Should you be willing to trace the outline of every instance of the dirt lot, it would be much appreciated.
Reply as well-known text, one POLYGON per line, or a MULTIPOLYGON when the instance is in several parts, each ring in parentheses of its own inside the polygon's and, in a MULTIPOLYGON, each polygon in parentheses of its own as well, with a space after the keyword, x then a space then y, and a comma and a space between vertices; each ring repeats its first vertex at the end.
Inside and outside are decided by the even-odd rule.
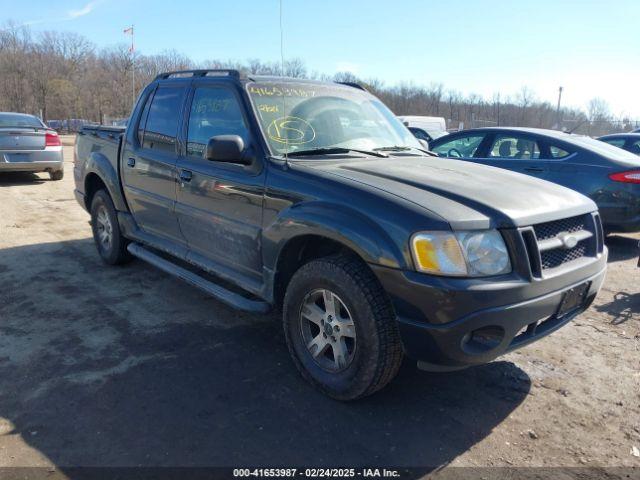
POLYGON ((16 174, 0 176, 0 466, 152 465, 156 466, 265 465, 526 466, 640 466, 640 457, 633 456, 633 447, 640 449, 640 270, 636 268, 638 236, 611 237, 609 272, 602 292, 590 310, 552 336, 488 365, 452 374, 430 374, 418 371, 406 361, 398 378, 381 393, 358 403, 340 404, 318 394, 299 377, 288 357, 278 317, 241 314, 139 261, 120 268, 102 266, 93 247, 87 215, 73 200, 72 149, 67 147, 66 179, 50 182, 47 175, 16 174))

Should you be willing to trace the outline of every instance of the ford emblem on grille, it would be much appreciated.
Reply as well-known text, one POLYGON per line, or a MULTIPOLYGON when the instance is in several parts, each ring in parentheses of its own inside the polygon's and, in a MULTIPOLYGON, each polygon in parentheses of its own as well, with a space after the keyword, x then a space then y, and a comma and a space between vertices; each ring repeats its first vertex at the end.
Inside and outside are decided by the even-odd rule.
POLYGON ((561 240, 563 244, 563 248, 567 249, 571 249, 577 246, 578 242, 578 240, 575 236, 570 234, 571 233, 563 232, 559 234, 558 234, 557 238, 561 240))

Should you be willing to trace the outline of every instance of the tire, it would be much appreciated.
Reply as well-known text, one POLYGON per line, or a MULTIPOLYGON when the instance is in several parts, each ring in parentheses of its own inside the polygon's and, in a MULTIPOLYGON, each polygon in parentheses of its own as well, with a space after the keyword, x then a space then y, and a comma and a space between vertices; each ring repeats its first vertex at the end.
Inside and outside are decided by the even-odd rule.
POLYGON ((284 299, 283 320, 287 346, 297 368, 305 379, 325 394, 337 400, 348 401, 365 397, 381 389, 395 377, 403 359, 403 350, 393 309, 386 293, 366 264, 359 259, 348 255, 334 255, 308 262, 296 272, 289 283, 284 299), (340 336, 331 337, 326 334, 332 330, 327 325, 331 320, 335 332, 340 336), (335 305, 335 309, 327 308, 327 299, 335 305), (336 311, 335 318, 331 319, 330 310, 336 311), (342 329, 335 330, 336 325, 343 325, 342 329), (354 339, 348 337, 355 332, 354 339))
POLYGON ((50 171, 49 174, 51 180, 56 181, 62 180, 64 176, 64 170, 59 170, 55 171, 50 171))
POLYGON ((129 262, 132 258, 127 249, 128 241, 121 233, 115 208, 109 194, 104 190, 99 190, 93 197, 90 210, 91 214, 91 223, 94 240, 99 254, 104 262, 110 265, 114 265, 123 264, 129 262))

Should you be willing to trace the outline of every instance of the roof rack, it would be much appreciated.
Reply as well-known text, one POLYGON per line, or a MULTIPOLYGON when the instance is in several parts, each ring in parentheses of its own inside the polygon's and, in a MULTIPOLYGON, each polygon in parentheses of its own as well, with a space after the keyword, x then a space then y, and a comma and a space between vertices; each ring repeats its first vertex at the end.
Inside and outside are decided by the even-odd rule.
POLYGON ((234 69, 195 69, 193 70, 185 70, 166 72, 160 74, 156 76, 155 80, 167 79, 174 77, 194 77, 217 76, 230 76, 239 79, 241 75, 239 71, 234 69))
POLYGON ((366 88, 358 83, 354 82, 336 82, 336 83, 355 88, 365 91, 367 91, 366 88))

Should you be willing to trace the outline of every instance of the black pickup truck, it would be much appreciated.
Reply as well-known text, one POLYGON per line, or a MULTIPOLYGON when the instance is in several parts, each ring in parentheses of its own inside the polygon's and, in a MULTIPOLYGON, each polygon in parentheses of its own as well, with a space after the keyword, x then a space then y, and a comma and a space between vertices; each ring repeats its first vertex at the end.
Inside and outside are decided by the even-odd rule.
POLYGON ((201 70, 161 74, 143 90, 126 128, 84 127, 77 138, 74 174, 77 200, 89 213, 98 252, 107 264, 121 264, 136 256, 199 287, 233 307, 258 312, 282 308, 284 333, 293 361, 304 377, 326 394, 344 401, 375 393, 395 376, 404 354, 418 361, 419 368, 435 371, 453 370, 487 362, 558 329, 590 305, 603 282, 608 257, 596 204, 580 194, 557 185, 501 169, 432 156, 379 100, 358 85, 243 75, 234 70, 201 70))

